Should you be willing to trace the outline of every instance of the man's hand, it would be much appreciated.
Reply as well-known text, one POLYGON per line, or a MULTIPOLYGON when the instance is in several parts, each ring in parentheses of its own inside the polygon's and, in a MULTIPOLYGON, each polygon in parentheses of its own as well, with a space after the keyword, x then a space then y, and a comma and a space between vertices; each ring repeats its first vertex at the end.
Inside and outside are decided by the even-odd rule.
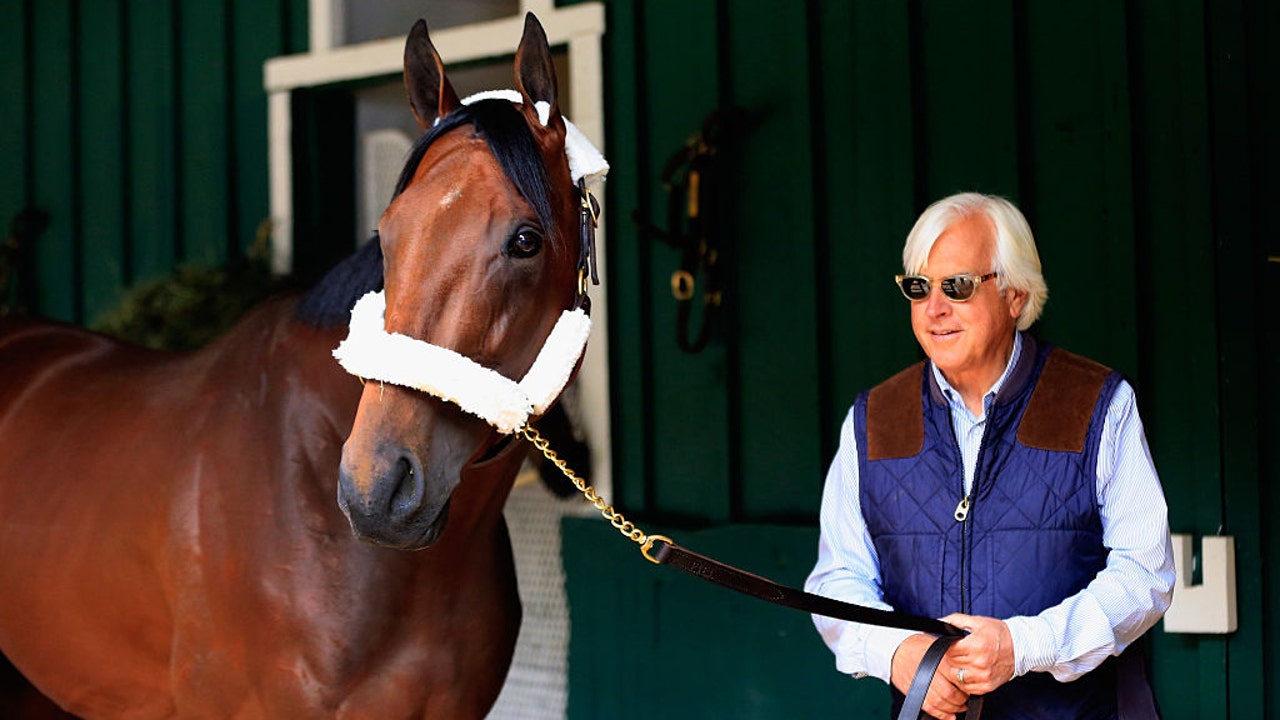
MULTIPOLYGON (((980 695, 992 692, 1010 680, 1014 673, 1014 656, 1010 632, 1005 622, 994 618, 957 614, 941 617, 942 621, 969 631, 969 635, 956 642, 949 648, 939 669, 941 675, 944 667, 950 679, 956 682, 967 693, 980 695)), ((897 666, 895 657, 894 668, 896 673, 897 666)))
MULTIPOLYGON (((954 720, 957 713, 966 711, 969 691, 956 683, 955 671, 948 673, 944 670, 947 666, 946 658, 952 653, 950 647, 932 680, 922 708, 928 715, 939 720, 954 720)), ((901 692, 906 695, 925 652, 936 638, 926 634, 917 634, 908 638, 900 644, 892 659, 891 682, 901 692)))

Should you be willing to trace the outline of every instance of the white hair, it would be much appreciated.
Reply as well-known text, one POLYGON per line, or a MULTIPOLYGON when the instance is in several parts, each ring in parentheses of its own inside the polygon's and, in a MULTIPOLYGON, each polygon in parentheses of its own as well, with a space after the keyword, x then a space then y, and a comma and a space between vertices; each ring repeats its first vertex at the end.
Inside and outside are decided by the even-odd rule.
POLYGON ((1042 274, 1040 261, 1032 232, 1024 216, 1013 203, 1001 197, 976 193, 960 193, 936 201, 922 213, 908 235, 903 251, 903 263, 906 273, 919 273, 926 263, 929 254, 938 237, 957 220, 979 214, 985 215, 996 228, 996 246, 991 271, 998 273, 996 286, 1003 290, 1009 288, 1025 292, 1028 297, 1018 318, 1017 330, 1026 330, 1039 318, 1048 295, 1048 289, 1042 274))

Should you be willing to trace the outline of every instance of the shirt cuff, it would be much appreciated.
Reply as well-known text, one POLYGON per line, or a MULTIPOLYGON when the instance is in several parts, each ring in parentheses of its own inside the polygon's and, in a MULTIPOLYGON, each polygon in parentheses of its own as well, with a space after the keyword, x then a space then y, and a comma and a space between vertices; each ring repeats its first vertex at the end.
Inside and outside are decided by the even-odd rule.
POLYGON ((838 667, 841 671, 858 677, 873 676, 887 683, 891 682, 893 656, 902 642, 907 638, 918 633, 913 631, 875 626, 865 626, 869 628, 863 648, 862 663, 850 663, 848 667, 838 667))
POLYGON ((1014 616, 1005 621, 1010 633, 1014 654, 1014 676, 1019 677, 1029 672, 1046 670, 1057 663, 1057 644, 1052 626, 1046 621, 1038 617, 1014 616))

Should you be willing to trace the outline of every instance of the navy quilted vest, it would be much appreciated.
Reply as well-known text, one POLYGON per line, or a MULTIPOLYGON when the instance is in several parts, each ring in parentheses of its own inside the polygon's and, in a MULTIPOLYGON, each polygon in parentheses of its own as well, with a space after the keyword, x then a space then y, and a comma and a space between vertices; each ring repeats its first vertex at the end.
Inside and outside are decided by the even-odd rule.
MULTIPOLYGON (((855 409, 862 510, 879 557, 886 601, 899 611, 936 618, 956 612, 1001 618, 1037 614, 1080 590, 1105 566, 1106 556, 1096 498, 1096 463, 1101 427, 1120 374, 1080 357, 1024 337, 1020 358, 988 412, 967 513, 959 522, 956 510, 964 497, 963 467, 947 404, 927 363, 919 363, 857 398, 855 409)), ((986 698, 982 718, 1113 718, 1116 713, 1115 669, 1111 661, 1074 682, 1061 684, 1046 673, 1030 673, 1007 684, 986 698)))

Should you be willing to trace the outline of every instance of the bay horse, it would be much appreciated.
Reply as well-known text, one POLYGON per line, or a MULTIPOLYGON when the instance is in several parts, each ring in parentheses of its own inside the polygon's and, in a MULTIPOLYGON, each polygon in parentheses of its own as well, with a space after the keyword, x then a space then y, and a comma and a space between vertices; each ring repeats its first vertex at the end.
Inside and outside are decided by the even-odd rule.
MULTIPOLYGON (((65 325, 7 318, 0 327, 0 651, 42 692, 70 713, 87 718, 481 718, 496 700, 511 660, 521 616, 512 552, 501 512, 526 448, 476 409, 398 383, 387 357, 365 358, 369 374, 357 379, 334 360, 353 302, 373 290, 381 305, 373 335, 468 358, 462 365, 508 379, 527 375, 565 311, 586 304, 589 227, 596 215, 583 175, 603 174, 603 157, 574 158, 574 127, 560 115, 552 57, 541 25, 529 14, 514 63, 516 91, 460 101, 421 20, 407 37, 404 76, 411 109, 425 132, 412 151, 376 237, 306 294, 267 300, 205 349, 184 355, 149 351, 65 325)), ((560 390, 554 389, 513 422, 534 420, 560 390)), ((574 374, 581 355, 569 358, 562 375, 574 374)))

